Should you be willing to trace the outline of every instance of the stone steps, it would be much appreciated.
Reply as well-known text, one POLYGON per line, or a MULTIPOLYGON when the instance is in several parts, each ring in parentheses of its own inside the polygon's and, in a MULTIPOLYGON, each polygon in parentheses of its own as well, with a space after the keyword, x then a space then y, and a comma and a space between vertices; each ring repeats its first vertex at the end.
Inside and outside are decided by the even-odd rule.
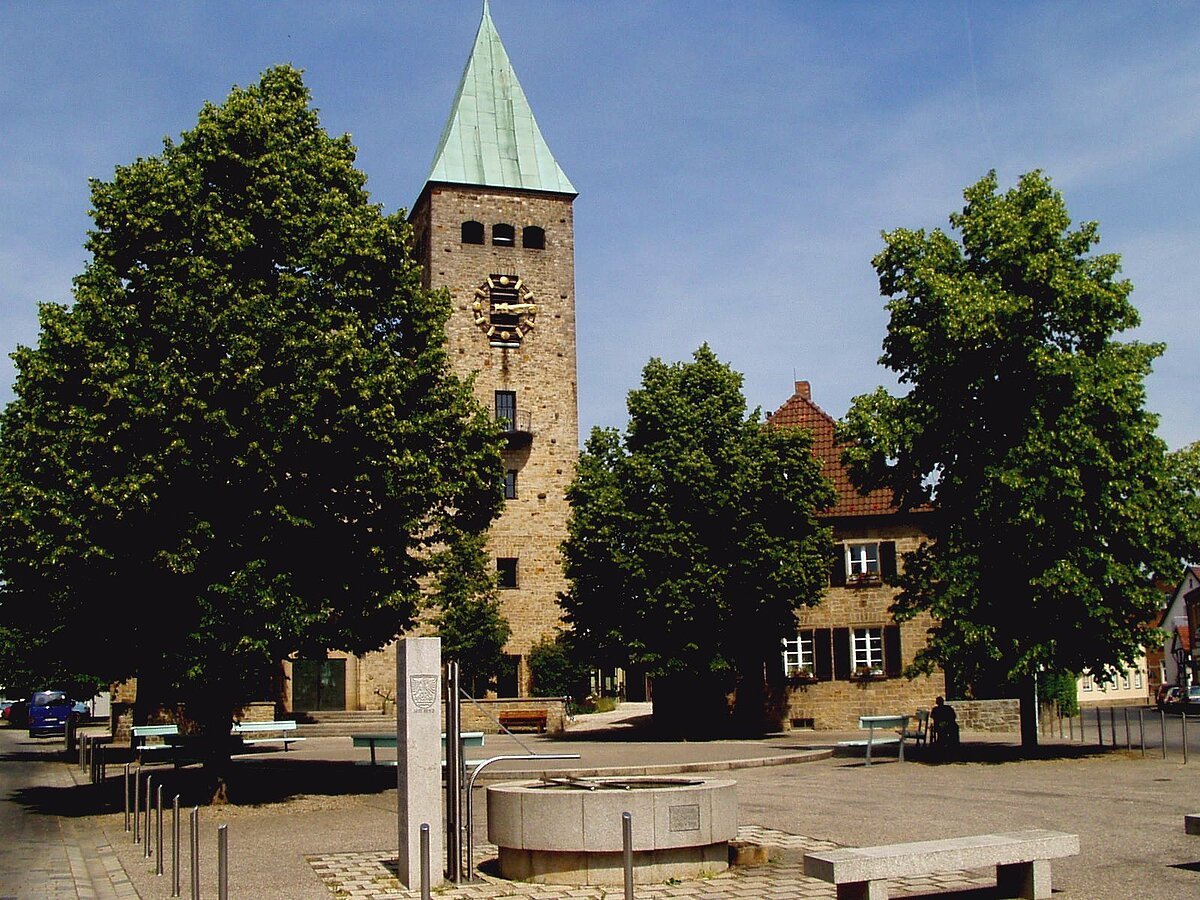
POLYGON ((321 711, 296 712, 294 718, 298 722, 297 735, 307 737, 347 736, 366 733, 394 733, 397 725, 395 716, 385 716, 377 711, 319 710, 321 711))

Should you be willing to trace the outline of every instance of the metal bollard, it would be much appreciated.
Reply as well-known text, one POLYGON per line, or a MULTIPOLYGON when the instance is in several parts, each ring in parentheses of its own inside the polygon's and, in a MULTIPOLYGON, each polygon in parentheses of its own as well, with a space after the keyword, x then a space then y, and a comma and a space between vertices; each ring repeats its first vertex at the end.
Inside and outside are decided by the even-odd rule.
POLYGON ((430 826, 426 823, 422 823, 419 828, 420 834, 419 850, 420 854, 420 892, 421 900, 431 900, 430 849, 430 826))
POLYGON ((623 865, 624 895, 625 900, 634 900, 633 886, 632 818, 630 812, 622 812, 623 865))
POLYGON ((77 748, 78 752, 78 766, 81 771, 83 771, 85 767, 85 752, 84 747, 86 736, 82 735, 78 735, 78 744, 77 748))
POLYGON ((156 800, 156 845, 157 849, 156 868, 156 876, 162 876, 164 873, 163 830, 163 785, 159 784, 157 789, 156 800))
POLYGON ((1165 711, 1160 709, 1160 715, 1162 758, 1167 759, 1165 724, 1165 711))
POLYGON ((171 897, 181 897, 180 860, 180 795, 176 794, 173 800, 172 809, 172 890, 171 897))
POLYGON ((143 843, 144 853, 144 858, 149 859, 153 855, 151 828, 151 815, 153 792, 152 788, 153 784, 153 774, 147 775, 145 791, 144 831, 144 839, 143 843))
POLYGON ((125 832, 131 831, 130 814, 130 763, 124 764, 124 828, 125 832))
POLYGON ((228 900, 228 827, 225 823, 218 827, 218 892, 219 900, 228 900))
POLYGON ((1102 723, 1101 710, 1098 706, 1095 711, 1096 713, 1096 724, 1099 746, 1104 747, 1102 723))
POLYGON ((191 900, 200 900, 199 850, 199 806, 194 806, 190 816, 190 864, 191 900))
POLYGON ((1117 742, 1115 728, 1115 709, 1110 706, 1109 711, 1110 727, 1111 745, 1114 749, 1117 745, 1117 742))
POLYGON ((1182 741, 1183 763, 1185 766, 1188 761, 1187 718, 1186 711, 1182 711, 1181 715, 1182 741))
POLYGON ((1072 742, 1074 741, 1074 716, 1068 716, 1068 725, 1069 737, 1072 742))
POLYGON ((1131 741, 1130 726, 1128 712, 1128 707, 1123 707, 1123 713, 1124 727, 1126 739, 1127 752, 1131 752, 1132 746, 1131 741))
POLYGON ((1144 711, 1139 708, 1138 712, 1139 734, 1140 738, 1141 756, 1144 758, 1146 754, 1144 716, 1144 711))
POLYGON ((135 845, 140 843, 140 824, 141 820, 140 813, 140 796, 141 774, 141 767, 139 766, 134 773, 134 804, 133 811, 134 841, 135 845))

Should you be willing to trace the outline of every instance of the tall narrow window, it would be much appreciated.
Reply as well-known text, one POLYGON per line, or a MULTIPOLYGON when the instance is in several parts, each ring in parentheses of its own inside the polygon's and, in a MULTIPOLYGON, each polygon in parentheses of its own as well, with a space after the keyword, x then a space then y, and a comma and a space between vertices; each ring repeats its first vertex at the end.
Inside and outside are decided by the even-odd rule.
POLYGON ((545 245, 545 232, 540 226, 527 226, 522 229, 522 246, 527 249, 544 249, 545 245))
POLYGON ((814 677, 814 634, 812 630, 800 631, 794 640, 784 639, 783 659, 785 675, 791 677, 814 677))
POLYGON ((497 223, 492 226, 492 241, 493 245, 502 246, 513 246, 515 242, 515 229, 511 224, 497 223))
POLYGON ((516 589, 518 586, 518 558, 497 558, 497 566, 498 584, 501 589, 516 589))
POLYGON ((517 471, 509 469, 505 473, 504 491, 506 499, 517 499, 517 471))
POLYGON ((495 419, 506 432, 514 430, 516 419, 516 391, 495 391, 495 419))
POLYGON ((465 244, 484 244, 484 227, 483 223, 476 221, 464 221, 461 226, 461 242, 465 244))
POLYGON ((882 628, 853 628, 852 643, 852 663, 853 671, 856 675, 883 674, 882 628))

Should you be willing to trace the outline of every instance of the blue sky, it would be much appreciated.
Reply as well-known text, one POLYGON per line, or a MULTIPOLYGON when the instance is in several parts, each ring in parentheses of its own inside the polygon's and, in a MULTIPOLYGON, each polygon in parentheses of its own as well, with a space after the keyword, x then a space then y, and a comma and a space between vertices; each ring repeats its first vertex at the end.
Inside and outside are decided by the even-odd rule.
MULTIPOLYGON (((1102 251, 1120 253, 1144 322, 1131 336, 1168 344, 1148 383, 1148 406, 1162 417, 1160 432, 1172 449, 1200 439, 1196 343, 1200 335, 1200 3, 1056 2, 875 3, 492 0, 493 17, 552 151, 581 194, 575 202, 580 428, 625 423, 625 398, 649 358, 684 359, 704 341, 743 375, 749 404, 772 411, 789 397, 795 379, 811 380, 815 400, 834 416, 844 415, 852 397, 894 380, 877 362, 887 319, 871 262, 886 228, 945 227, 965 187, 994 167, 1004 188, 1033 167, 1049 173, 1076 221, 1099 220, 1102 251)), ((114 167, 160 151, 162 139, 192 127, 199 109, 282 62, 301 67, 327 130, 352 135, 373 199, 390 211, 412 205, 424 181, 479 19, 481 0, 362 2, 9 2, 0 5, 0 401, 12 399, 11 349, 37 340, 36 302, 70 300, 71 279, 84 268, 89 178, 110 179, 114 167)))

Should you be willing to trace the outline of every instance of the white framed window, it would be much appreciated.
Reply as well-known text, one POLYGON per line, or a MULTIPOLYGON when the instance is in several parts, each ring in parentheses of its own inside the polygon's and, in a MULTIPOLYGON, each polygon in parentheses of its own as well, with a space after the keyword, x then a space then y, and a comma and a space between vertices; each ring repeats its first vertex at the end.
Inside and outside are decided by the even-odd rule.
POLYGON ((1130 673, 1126 671, 1122 673, 1122 688, 1127 691, 1131 689, 1131 684, 1130 673))
POLYGON ((1139 669, 1134 672, 1134 687, 1139 690, 1143 688, 1143 672, 1139 669))
POLYGON ((846 561, 846 571, 848 580, 853 581, 880 577, 880 555, 878 542, 864 542, 862 543, 849 543, 845 545, 846 561))
POLYGON ((795 639, 784 639, 783 661, 785 675, 790 677, 802 675, 812 675, 814 671, 814 636, 811 630, 799 632, 795 639))
POLYGON ((852 632, 852 671, 856 674, 883 674, 883 664, 882 628, 878 627, 871 628, 855 628, 852 632))
POLYGON ((1093 690, 1092 676, 1089 674, 1084 674, 1082 677, 1082 691, 1089 692, 1093 690))

